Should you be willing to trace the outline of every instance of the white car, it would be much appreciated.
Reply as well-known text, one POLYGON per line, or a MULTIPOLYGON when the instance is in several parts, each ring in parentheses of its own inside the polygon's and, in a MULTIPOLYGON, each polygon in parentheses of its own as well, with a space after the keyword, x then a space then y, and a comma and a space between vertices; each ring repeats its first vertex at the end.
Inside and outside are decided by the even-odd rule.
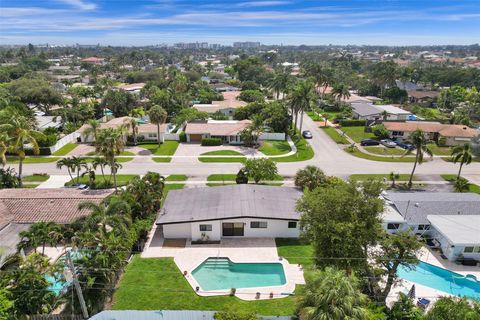
POLYGON ((394 148, 398 145, 395 142, 389 139, 383 139, 379 142, 386 147, 390 148, 394 148))

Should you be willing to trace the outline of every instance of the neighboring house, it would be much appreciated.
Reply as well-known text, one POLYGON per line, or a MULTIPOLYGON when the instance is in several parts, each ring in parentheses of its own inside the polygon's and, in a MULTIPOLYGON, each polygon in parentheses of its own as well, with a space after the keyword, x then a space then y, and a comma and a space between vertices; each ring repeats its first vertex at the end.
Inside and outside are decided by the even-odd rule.
POLYGON ((382 217, 385 230, 390 233, 401 231, 411 231, 419 235, 423 235, 434 240, 437 245, 448 259, 454 261, 462 254, 466 258, 473 258, 480 261, 480 195, 471 193, 427 192, 386 192, 383 196, 386 202, 385 210, 382 217))
POLYGON ((38 130, 42 130, 42 131, 48 128, 60 128, 62 125, 62 118, 59 116, 51 116, 39 115, 35 115, 35 118, 37 126, 36 126, 38 130))
POLYGON ((425 132, 426 137, 431 140, 437 142, 441 139, 443 140, 446 146, 454 146, 463 144, 469 142, 474 137, 479 134, 479 131, 468 127, 464 125, 460 125, 442 124, 438 122, 407 121, 406 121, 404 122, 385 122, 383 123, 385 127, 390 133, 390 138, 395 139, 408 140, 410 134, 416 130, 420 129, 425 132))
POLYGON ((219 111, 226 116, 233 118, 233 115, 236 109, 247 105, 247 103, 243 101, 237 99, 240 94, 240 91, 232 91, 228 92, 223 92, 223 96, 224 100, 220 101, 214 101, 210 104, 194 104, 193 107, 199 111, 206 112, 210 114, 215 113, 219 111))
POLYGON ((81 59, 81 63, 82 62, 90 63, 98 65, 103 65, 105 63, 105 59, 103 58, 93 57, 89 57, 87 58, 81 59))
POLYGON ((229 85, 222 83, 217 83, 213 84, 210 84, 210 87, 218 92, 225 92, 236 91, 240 91, 240 88, 229 85))
POLYGON ((439 91, 421 91, 409 90, 407 91, 408 95, 408 98, 410 103, 418 103, 426 105, 431 105, 436 99, 439 95, 439 91))
MULTIPOLYGON (((137 137, 146 141, 157 141, 157 124, 148 123, 143 120, 126 116, 124 117, 114 118, 106 122, 100 124, 99 130, 110 128, 118 128, 123 125, 124 126, 130 123, 130 119, 136 119, 138 124, 138 132, 137 137)), ((80 134, 77 142, 86 143, 94 142, 94 138, 93 134, 85 134, 86 130, 91 127, 87 124, 83 124, 79 129, 75 131, 80 134)), ((166 129, 166 124, 162 124, 160 127, 160 141, 163 143, 166 129)), ((129 134, 131 136, 131 129, 127 129, 125 135, 125 140, 129 134)))
POLYGON ((399 121, 404 120, 408 120, 412 113, 401 108, 391 105, 377 105, 375 106, 382 110, 381 111, 382 115, 382 120, 383 118, 383 112, 386 111, 387 113, 387 119, 385 120, 394 120, 399 121))
MULTIPOLYGON (((61 224, 68 224, 91 213, 88 209, 78 210, 78 205, 85 201, 91 201, 99 204, 103 199, 113 192, 110 190, 82 190, 65 188, 63 189, 4 189, 0 190, 0 249, 4 250, 6 255, 12 254, 16 252, 16 247, 20 240, 19 233, 29 228, 31 224, 38 222, 53 222, 61 224)), ((2 265, 2 261, 0 261, 0 266, 2 265)))
MULTIPOLYGON (((106 310, 92 316, 89 320, 133 320, 131 319, 140 320, 214 320, 216 311, 185 310, 154 310, 150 311, 138 310, 106 310)), ((258 316, 259 320, 289 320, 293 318, 290 316, 258 316)))
POLYGON ((139 94, 141 90, 145 85, 145 83, 133 83, 131 84, 124 84, 116 86, 115 88, 121 90, 126 91, 132 93, 139 94))
POLYGON ((188 122, 184 131, 186 135, 187 142, 200 142, 204 138, 221 138, 224 143, 235 144, 242 144, 243 142, 240 137, 240 133, 251 124, 251 120, 234 121, 236 120, 207 120, 209 121, 188 122))
POLYGON ((196 188, 169 191, 163 207, 155 223, 163 228, 164 237, 168 239, 183 238, 190 239, 194 241, 203 239, 216 240, 226 237, 265 237, 298 238, 300 234, 299 221, 300 215, 295 208, 297 200, 302 196, 302 192, 295 188, 247 184, 214 187, 196 188))
POLYGON ((395 80, 396 86, 400 89, 408 91, 412 91, 421 90, 423 89, 423 86, 419 84, 416 84, 412 82, 408 81, 395 80))
POLYGON ((367 120, 378 120, 382 119, 382 110, 376 106, 370 103, 366 103, 362 102, 363 103, 353 103, 351 104, 352 110, 352 116, 354 119, 367 120))

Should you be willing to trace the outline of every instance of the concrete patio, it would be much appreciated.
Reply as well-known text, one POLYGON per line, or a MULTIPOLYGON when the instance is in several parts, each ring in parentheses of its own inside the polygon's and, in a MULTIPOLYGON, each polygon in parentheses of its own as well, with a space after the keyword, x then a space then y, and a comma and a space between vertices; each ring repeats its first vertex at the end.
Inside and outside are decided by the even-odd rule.
MULTIPOLYGON (((302 267, 288 263, 285 259, 281 259, 278 255, 274 238, 238 238, 222 239, 219 244, 192 244, 190 240, 186 241, 185 247, 163 247, 164 242, 163 235, 161 228, 153 228, 150 239, 147 243, 144 252, 140 255, 145 258, 173 257, 176 264, 182 272, 187 272, 186 278, 193 290, 200 286, 190 273, 205 260, 210 257, 228 257, 232 262, 279 263, 283 265, 287 283, 281 286, 236 289, 236 296, 244 300, 255 300, 257 291, 261 294, 259 299, 270 299, 270 296, 273 292, 273 298, 281 298, 293 293, 297 284, 305 284, 302 267)), ((201 296, 207 296, 226 295, 230 294, 230 290, 208 291, 204 291, 200 288, 196 293, 201 296)))

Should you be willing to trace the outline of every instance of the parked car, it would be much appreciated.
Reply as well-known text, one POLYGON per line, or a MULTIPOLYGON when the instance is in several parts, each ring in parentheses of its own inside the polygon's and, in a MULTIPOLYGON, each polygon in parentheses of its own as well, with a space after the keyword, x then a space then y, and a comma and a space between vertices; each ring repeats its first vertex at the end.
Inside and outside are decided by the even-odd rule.
POLYGON ((312 134, 309 130, 306 130, 302 132, 302 136, 306 139, 312 139, 313 135, 312 134))
POLYGON ((387 139, 383 139, 379 142, 386 147, 391 148, 395 148, 397 145, 393 140, 387 139))
POLYGON ((334 118, 332 121, 333 124, 337 124, 341 122, 342 120, 346 120, 349 118, 345 117, 341 117, 337 118, 334 118))
POLYGON ((398 141, 396 142, 397 146, 398 146, 406 150, 410 150, 414 149, 413 145, 412 144, 400 141, 398 141))
POLYGON ((360 144, 362 146, 376 146, 380 144, 377 140, 371 139, 363 139, 360 144))

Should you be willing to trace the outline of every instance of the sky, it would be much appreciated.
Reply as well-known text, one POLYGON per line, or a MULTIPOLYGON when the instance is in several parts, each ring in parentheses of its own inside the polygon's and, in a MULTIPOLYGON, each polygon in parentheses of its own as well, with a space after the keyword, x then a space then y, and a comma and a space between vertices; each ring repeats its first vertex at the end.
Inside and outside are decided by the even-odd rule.
POLYGON ((472 44, 480 42, 480 0, 279 0, 238 1, 232 0, 206 0, 202 1, 186 0, 0 0, 0 44, 41 44, 45 43, 61 45, 80 44, 94 44, 135 46, 182 42, 202 42, 230 44, 236 41, 258 41, 264 44, 305 45, 351 44, 356 45, 423 45, 472 44))

